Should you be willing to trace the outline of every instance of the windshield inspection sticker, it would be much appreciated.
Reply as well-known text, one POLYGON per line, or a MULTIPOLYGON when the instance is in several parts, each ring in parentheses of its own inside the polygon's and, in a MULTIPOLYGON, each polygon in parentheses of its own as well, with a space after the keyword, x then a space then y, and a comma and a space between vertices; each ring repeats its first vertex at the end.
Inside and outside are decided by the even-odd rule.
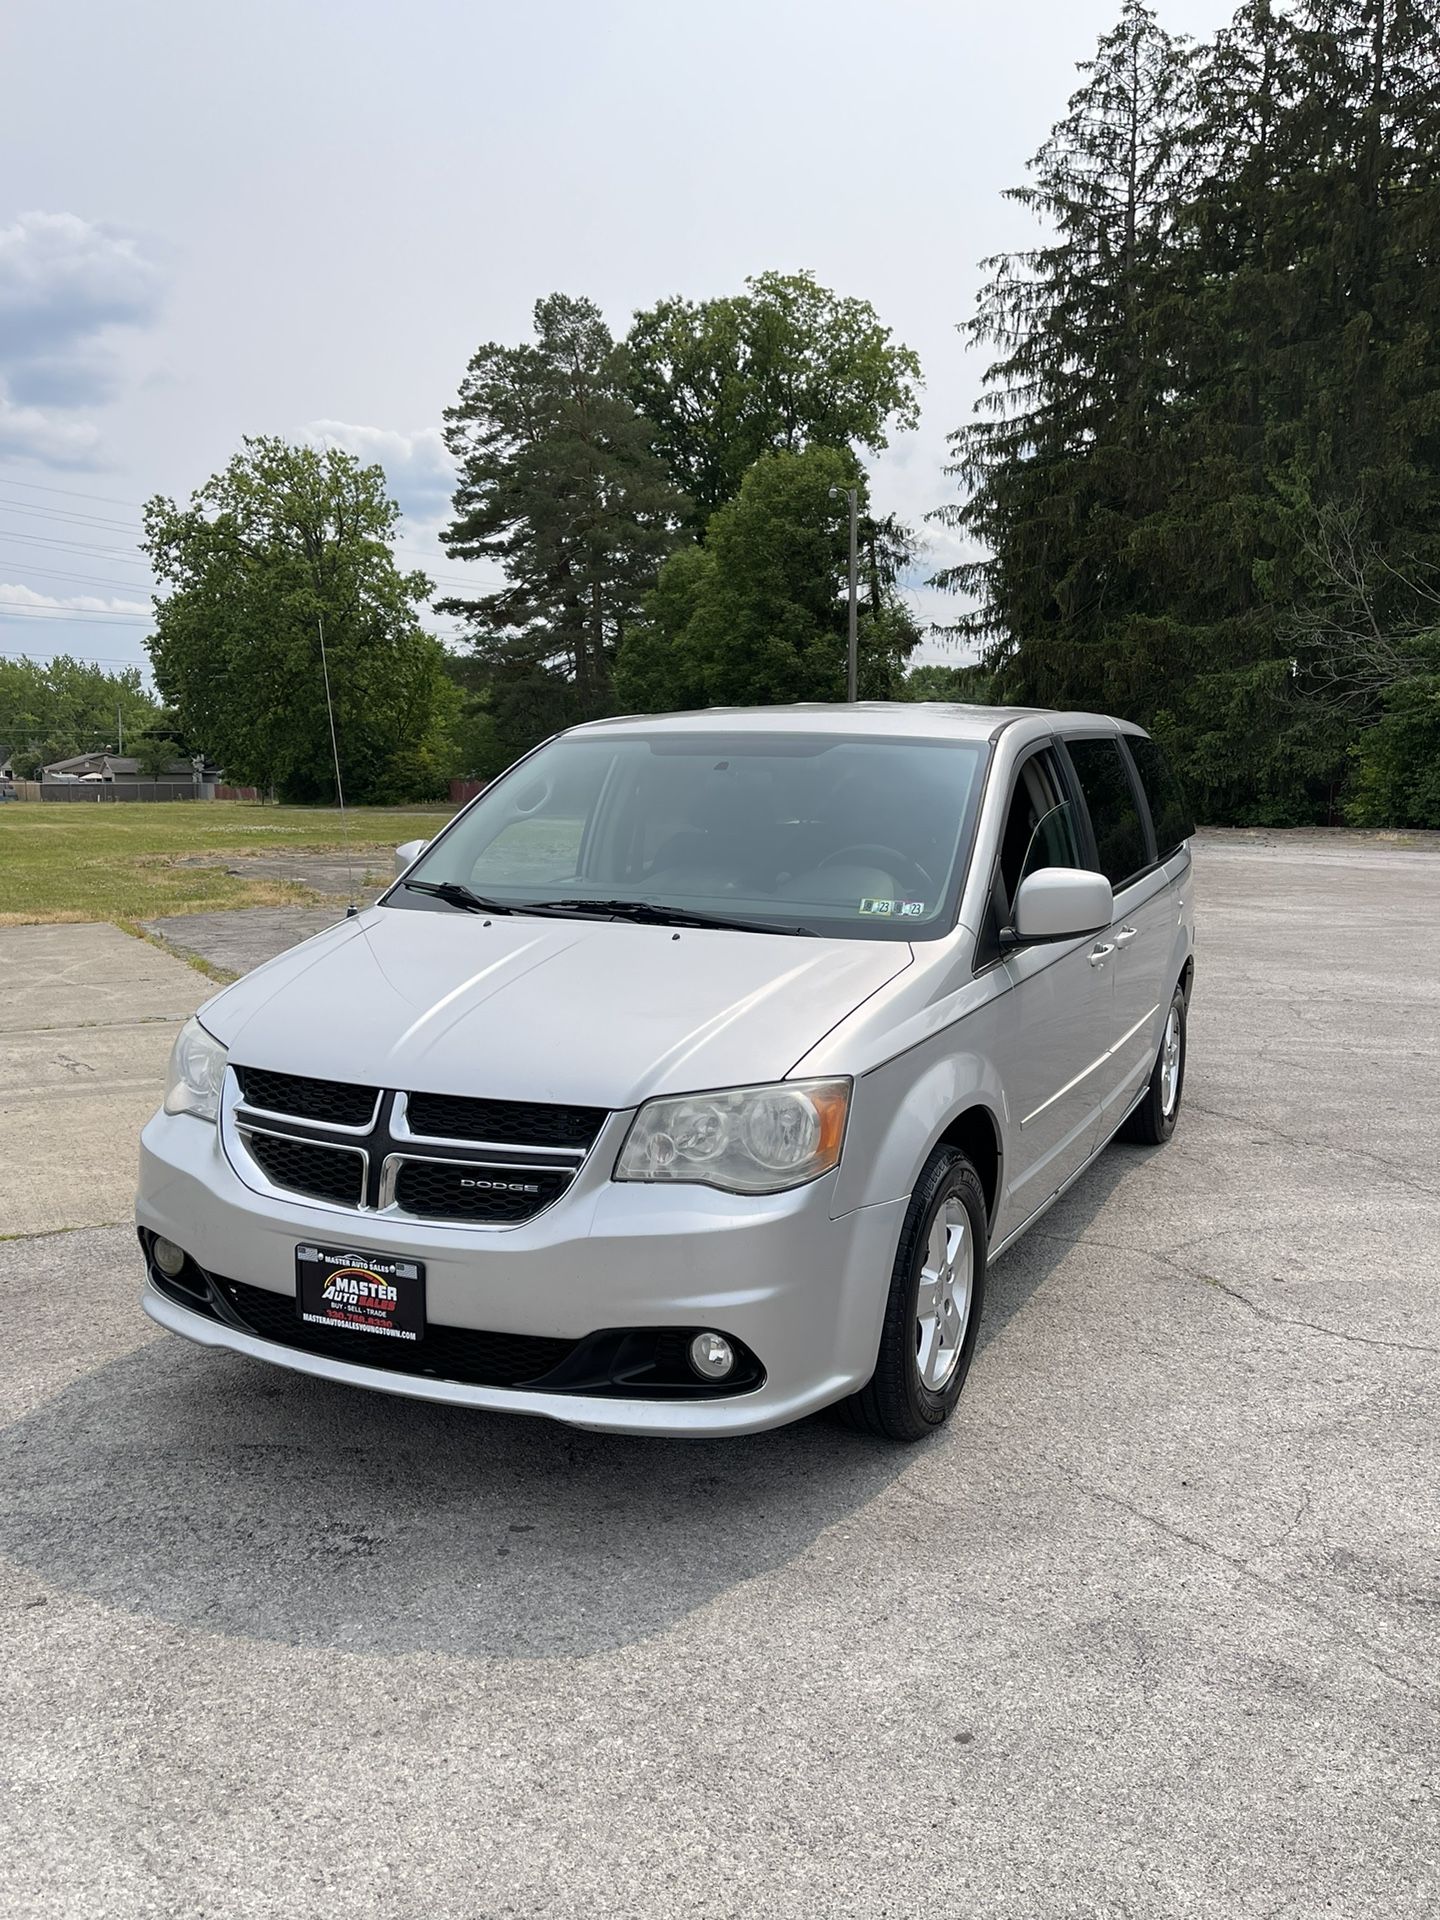
POLYGON ((876 917, 924 917, 929 905, 923 900, 862 899, 859 904, 860 915, 876 917))

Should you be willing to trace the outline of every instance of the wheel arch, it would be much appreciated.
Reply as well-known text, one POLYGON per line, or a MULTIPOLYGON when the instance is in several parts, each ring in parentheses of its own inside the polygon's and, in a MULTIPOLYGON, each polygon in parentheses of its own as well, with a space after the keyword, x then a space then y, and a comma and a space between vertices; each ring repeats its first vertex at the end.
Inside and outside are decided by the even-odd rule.
POLYGON ((982 1102, 967 1107, 949 1122, 932 1146, 952 1146, 965 1153, 975 1167, 985 1194, 988 1229, 993 1233, 998 1215, 1004 1163, 1003 1140, 995 1113, 982 1102))
POLYGON ((1004 1191, 1006 1101, 993 1064, 981 1054, 941 1052, 938 1044, 932 1057, 922 1064, 913 1053, 897 1058, 857 1081, 851 1127, 843 1153, 833 1211, 909 1198, 928 1159, 939 1145, 957 1146, 973 1160, 985 1193, 989 1223, 993 1231, 1004 1191))

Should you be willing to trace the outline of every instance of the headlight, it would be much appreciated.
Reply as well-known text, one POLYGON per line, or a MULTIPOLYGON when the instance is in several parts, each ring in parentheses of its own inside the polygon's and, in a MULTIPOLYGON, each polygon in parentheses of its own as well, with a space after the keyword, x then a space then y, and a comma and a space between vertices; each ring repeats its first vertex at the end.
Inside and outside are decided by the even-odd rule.
POLYGON ((624 1181, 666 1181, 709 1185, 729 1192, 758 1194, 779 1192, 811 1180, 837 1164, 843 1140, 851 1088, 850 1079, 785 1082, 649 1101, 639 1110, 617 1160, 613 1178, 624 1181))
POLYGON ((190 1114, 212 1122, 217 1119, 228 1051, 192 1017, 185 1023, 175 1041, 170 1060, 164 1111, 169 1114, 190 1114))

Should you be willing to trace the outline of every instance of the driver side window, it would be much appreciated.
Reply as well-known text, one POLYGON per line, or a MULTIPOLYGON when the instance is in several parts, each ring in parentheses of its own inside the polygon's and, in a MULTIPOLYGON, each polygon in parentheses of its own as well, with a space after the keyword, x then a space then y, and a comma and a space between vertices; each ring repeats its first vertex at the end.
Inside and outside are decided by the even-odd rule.
POLYGON ((1030 755, 1018 769, 1009 799, 984 940, 978 962, 983 965, 999 956, 999 931, 1010 923, 1020 883, 1029 873, 1046 866, 1078 868, 1083 866, 1075 818, 1052 749, 1044 748, 1030 755))

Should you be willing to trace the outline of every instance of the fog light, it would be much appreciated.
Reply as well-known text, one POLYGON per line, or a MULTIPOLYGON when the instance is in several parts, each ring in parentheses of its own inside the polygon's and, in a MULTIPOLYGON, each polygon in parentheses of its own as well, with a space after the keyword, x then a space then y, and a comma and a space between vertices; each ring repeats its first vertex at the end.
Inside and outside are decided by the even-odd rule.
POLYGON ((734 1355, 731 1345, 722 1335, 712 1332, 702 1332, 691 1341, 689 1351, 690 1362, 696 1373, 705 1379, 718 1380, 728 1375, 734 1366, 734 1355))
POLYGON ((185 1266, 187 1257, 183 1249, 168 1239, 156 1236, 152 1245, 152 1256, 156 1265, 164 1275, 172 1279, 178 1278, 185 1266))

